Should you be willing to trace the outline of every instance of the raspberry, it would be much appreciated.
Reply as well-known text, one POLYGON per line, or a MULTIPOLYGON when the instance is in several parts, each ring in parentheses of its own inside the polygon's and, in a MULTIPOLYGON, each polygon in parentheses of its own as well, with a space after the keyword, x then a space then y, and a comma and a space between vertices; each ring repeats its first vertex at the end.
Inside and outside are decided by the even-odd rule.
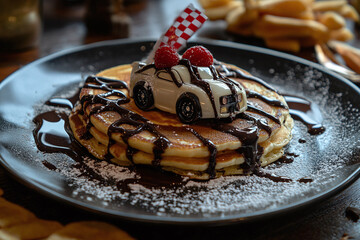
POLYGON ((213 64, 213 57, 210 51, 204 47, 202 46, 194 46, 185 51, 185 52, 182 57, 184 59, 188 59, 192 65, 203 67, 205 67, 209 66, 213 64))
POLYGON ((171 47, 167 45, 162 45, 164 46, 159 47, 155 53, 154 61, 156 68, 165 68, 174 66, 178 64, 180 59, 180 58, 176 50, 171 47))

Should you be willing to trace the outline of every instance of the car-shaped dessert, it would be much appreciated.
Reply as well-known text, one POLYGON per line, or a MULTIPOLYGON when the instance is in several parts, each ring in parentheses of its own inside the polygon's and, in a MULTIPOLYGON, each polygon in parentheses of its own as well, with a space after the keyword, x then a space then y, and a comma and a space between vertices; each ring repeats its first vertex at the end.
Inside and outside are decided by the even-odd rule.
POLYGON ((169 68, 161 69, 157 69, 154 64, 147 64, 140 62, 133 62, 130 84, 130 95, 134 100, 137 107, 143 110, 148 110, 155 107, 163 111, 176 114, 183 123, 191 123, 201 118, 225 118, 234 116, 246 110, 247 106, 246 95, 245 91, 241 85, 233 80, 224 77, 217 71, 213 65, 206 67, 197 67, 192 65, 186 60, 181 60, 178 65, 169 68))

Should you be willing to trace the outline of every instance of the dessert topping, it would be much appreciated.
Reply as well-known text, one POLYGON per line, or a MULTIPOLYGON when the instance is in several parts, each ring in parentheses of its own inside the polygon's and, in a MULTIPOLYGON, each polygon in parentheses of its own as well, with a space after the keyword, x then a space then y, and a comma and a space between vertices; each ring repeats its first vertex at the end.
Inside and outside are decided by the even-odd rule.
POLYGON ((196 66, 205 67, 211 66, 213 63, 213 56, 209 50, 202 46, 196 46, 189 48, 183 55, 183 59, 188 59, 192 65, 196 66))
POLYGON ((155 53, 154 61, 156 68, 165 68, 174 66, 178 64, 180 59, 180 58, 178 54, 175 49, 167 45, 162 45, 164 46, 159 47, 155 53))

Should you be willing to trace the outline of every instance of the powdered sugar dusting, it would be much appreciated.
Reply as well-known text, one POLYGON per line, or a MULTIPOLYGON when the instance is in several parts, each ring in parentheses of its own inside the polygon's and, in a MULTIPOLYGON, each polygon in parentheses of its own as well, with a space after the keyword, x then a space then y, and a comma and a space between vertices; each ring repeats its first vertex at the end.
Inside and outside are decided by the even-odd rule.
POLYGON ((84 160, 84 164, 92 169, 98 174, 105 180, 121 181, 127 179, 131 178, 134 179, 138 178, 138 177, 135 172, 130 171, 129 168, 115 165, 115 164, 108 163, 107 161, 100 161, 85 157, 84 160))
MULTIPOLYGON (((142 184, 142 176, 129 168, 117 166, 111 163, 85 157, 83 163, 88 169, 77 168, 70 164, 57 165, 59 174, 65 175, 73 189, 72 194, 74 198, 79 198, 86 202, 101 201, 104 207, 111 205, 113 209, 120 209, 124 206, 131 209, 139 209, 147 214, 172 217, 182 216, 215 217, 224 217, 236 214, 255 214, 259 211, 277 209, 296 203, 315 196, 342 182, 359 162, 358 153, 354 158, 354 149, 360 150, 357 146, 360 146, 359 129, 357 122, 360 116, 359 109, 346 99, 346 93, 335 93, 330 90, 330 81, 319 71, 310 67, 299 65, 280 75, 273 70, 266 73, 272 75, 271 82, 279 91, 297 95, 301 94, 319 106, 324 118, 323 124, 327 129, 322 135, 314 136, 308 134, 306 128, 301 122, 295 121, 293 132, 293 138, 286 151, 300 155, 291 163, 276 163, 264 168, 264 172, 274 174, 292 179, 292 182, 275 182, 267 178, 256 176, 233 176, 223 177, 204 182, 183 179, 182 183, 172 186, 150 186, 142 184), (89 169, 104 179, 106 183, 83 173, 89 169), (313 182, 305 183, 298 182, 303 178, 311 178, 313 182), (303 139, 306 143, 299 143, 298 139, 303 139)), ((252 73, 261 77, 254 69, 252 73)))

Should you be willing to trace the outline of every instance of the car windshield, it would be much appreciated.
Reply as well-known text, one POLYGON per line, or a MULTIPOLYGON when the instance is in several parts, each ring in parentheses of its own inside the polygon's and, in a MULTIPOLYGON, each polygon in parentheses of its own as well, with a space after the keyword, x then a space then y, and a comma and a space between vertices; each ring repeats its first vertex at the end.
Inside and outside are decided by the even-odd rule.
POLYGON ((202 79, 214 79, 213 73, 211 71, 209 67, 198 67, 198 71, 201 78, 202 79))

